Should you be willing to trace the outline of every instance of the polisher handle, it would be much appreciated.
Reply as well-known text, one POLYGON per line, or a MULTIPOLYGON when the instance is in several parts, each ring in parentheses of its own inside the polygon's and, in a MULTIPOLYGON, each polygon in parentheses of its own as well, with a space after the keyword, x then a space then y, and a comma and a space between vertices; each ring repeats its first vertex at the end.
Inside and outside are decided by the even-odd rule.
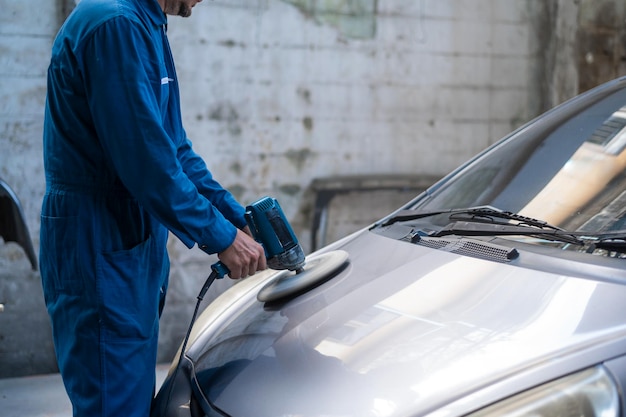
POLYGON ((213 273, 217 274, 217 279, 221 279, 222 278, 230 272, 230 271, 227 266, 220 261, 219 261, 210 266, 213 272, 213 273))

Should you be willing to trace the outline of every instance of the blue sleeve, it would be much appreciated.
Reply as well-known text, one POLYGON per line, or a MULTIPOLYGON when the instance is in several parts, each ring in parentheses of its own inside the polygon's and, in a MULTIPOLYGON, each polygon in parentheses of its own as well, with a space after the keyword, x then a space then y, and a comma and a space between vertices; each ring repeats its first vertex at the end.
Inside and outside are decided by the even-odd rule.
POLYGON ((218 185, 204 173, 202 178, 198 162, 192 162, 185 144, 180 151, 176 145, 186 138, 172 137, 165 127, 172 131, 171 106, 170 94, 178 94, 168 85, 168 70, 163 63, 164 46, 139 22, 126 17, 117 17, 100 26, 83 50, 84 56, 82 61, 85 86, 96 132, 109 164, 125 186, 138 201, 190 249, 196 243, 207 253, 218 253, 230 246, 236 236, 236 227, 206 198, 221 193, 218 185), (206 195, 202 194, 194 181, 207 187, 206 195))
POLYGON ((190 140, 186 139, 178 151, 178 157, 181 162, 184 172, 196 186, 199 192, 204 196, 232 223, 238 228, 242 228, 247 225, 244 216, 245 209, 235 200, 231 193, 224 189, 212 176, 203 159, 198 156, 193 149, 190 140))

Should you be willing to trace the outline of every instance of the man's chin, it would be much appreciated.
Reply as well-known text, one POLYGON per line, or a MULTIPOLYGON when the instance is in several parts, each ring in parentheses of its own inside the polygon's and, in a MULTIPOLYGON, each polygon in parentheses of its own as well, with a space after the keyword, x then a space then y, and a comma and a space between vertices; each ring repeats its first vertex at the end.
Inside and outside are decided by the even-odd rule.
POLYGON ((192 8, 188 6, 185 5, 181 5, 180 10, 179 8, 178 16, 183 17, 187 17, 191 16, 192 12, 192 8))

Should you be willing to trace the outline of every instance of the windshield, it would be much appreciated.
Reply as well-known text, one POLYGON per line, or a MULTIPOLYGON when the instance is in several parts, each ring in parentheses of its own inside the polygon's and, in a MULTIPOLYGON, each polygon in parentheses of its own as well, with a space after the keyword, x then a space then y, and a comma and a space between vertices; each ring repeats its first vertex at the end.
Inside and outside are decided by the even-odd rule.
MULTIPOLYGON (((451 179, 432 189, 425 198, 420 198, 409 208, 422 211, 488 206, 542 220, 568 231, 599 233, 626 229, 626 174, 626 81, 622 81, 584 95, 550 112, 519 130, 452 175, 451 179)), ((441 227, 449 223, 449 216, 436 216, 427 220, 441 227)))

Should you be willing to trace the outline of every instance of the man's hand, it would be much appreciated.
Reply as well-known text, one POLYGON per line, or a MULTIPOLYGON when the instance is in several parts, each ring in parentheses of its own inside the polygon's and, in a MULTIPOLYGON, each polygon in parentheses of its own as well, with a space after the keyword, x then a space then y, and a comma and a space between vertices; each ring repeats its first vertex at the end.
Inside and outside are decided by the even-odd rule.
POLYGON ((237 230, 237 234, 234 241, 227 249, 222 252, 218 253, 218 257, 222 263, 226 265, 230 271, 229 277, 233 279, 245 278, 249 275, 254 275, 256 271, 267 269, 264 248, 258 243, 245 231, 237 230))

